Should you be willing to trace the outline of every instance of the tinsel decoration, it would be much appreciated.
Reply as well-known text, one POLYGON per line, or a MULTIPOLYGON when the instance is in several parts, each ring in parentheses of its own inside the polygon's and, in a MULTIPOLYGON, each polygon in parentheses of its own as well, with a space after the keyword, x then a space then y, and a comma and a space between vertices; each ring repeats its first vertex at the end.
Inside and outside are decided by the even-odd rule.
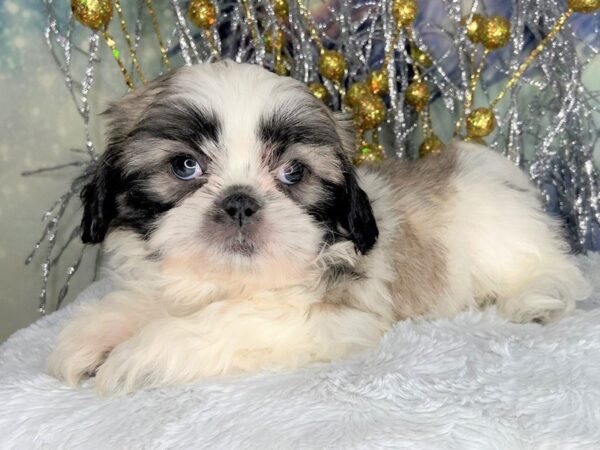
MULTIPOLYGON (((55 247, 58 233, 67 235, 67 245, 75 245, 80 229, 63 221, 89 174, 94 170, 98 155, 90 136, 89 96, 98 63, 98 50, 102 40, 108 45, 129 89, 145 84, 149 72, 137 51, 148 18, 153 30, 145 46, 154 46, 162 62, 161 71, 222 58, 258 64, 281 75, 288 75, 305 83, 312 94, 333 109, 353 113, 357 136, 356 164, 378 164, 386 155, 400 158, 435 157, 454 136, 488 145, 528 172, 545 198, 547 209, 566 218, 567 232, 574 250, 600 249, 600 183, 593 159, 600 123, 599 92, 590 92, 582 81, 582 72, 599 53, 600 0, 474 0, 466 8, 461 0, 338 0, 309 6, 302 0, 170 0, 159 5, 151 0, 72 0, 69 18, 63 22, 65 4, 41 0, 47 11, 46 41, 80 114, 86 139, 80 159, 39 170, 55 170, 76 165, 82 172, 44 215, 43 233, 26 262, 33 262, 37 250, 42 250, 40 312, 45 313, 49 275, 54 272, 64 249, 55 247), (72 37, 75 26, 89 31, 87 49, 77 48, 72 37), (87 60, 82 74, 74 73, 73 57, 87 60), (158 15, 155 8, 172 10, 169 16, 158 15), (169 24, 158 17, 173 17, 169 24), (135 22, 126 21, 134 12, 135 22)), ((83 251, 69 266, 56 303, 60 305, 83 257, 83 251)))

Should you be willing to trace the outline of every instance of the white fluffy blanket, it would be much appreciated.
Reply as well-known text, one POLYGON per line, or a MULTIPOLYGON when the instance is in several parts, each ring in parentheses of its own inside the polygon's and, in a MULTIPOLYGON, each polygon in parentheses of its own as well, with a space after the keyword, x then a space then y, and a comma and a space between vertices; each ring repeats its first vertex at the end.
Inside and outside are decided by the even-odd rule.
MULTIPOLYGON (((102 399, 95 396, 89 381, 76 391, 63 385, 45 373, 45 361, 57 332, 70 317, 73 307, 63 309, 14 334, 0 349, 0 448, 129 448, 201 448, 246 449, 321 448, 500 449, 600 449, 600 254, 579 260, 594 285, 595 295, 571 316, 549 326, 508 324, 492 311, 464 313, 450 320, 401 322, 390 331, 376 349, 342 362, 311 367, 294 373, 278 374, 268 373, 223 381, 210 381, 184 387, 143 391, 122 398, 102 399)), ((80 295, 79 302, 93 301, 109 289, 107 282, 99 282, 80 295)))

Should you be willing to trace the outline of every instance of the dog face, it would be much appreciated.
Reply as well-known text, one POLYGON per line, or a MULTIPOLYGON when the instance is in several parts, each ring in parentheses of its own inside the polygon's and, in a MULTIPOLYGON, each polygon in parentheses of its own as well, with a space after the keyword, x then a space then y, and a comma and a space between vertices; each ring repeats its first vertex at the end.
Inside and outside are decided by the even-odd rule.
POLYGON ((182 68, 127 96, 109 109, 110 127, 108 146, 91 181, 83 190, 84 216, 82 222, 82 240, 88 243, 99 243, 111 229, 127 229, 144 238, 154 257, 163 258, 173 256, 207 268, 268 274, 285 273, 292 276, 312 262, 323 248, 335 241, 345 239, 353 241, 358 251, 366 254, 375 244, 378 232, 367 195, 360 189, 347 155, 352 146, 352 135, 344 121, 338 119, 299 82, 290 78, 277 76, 260 67, 226 62, 182 68))

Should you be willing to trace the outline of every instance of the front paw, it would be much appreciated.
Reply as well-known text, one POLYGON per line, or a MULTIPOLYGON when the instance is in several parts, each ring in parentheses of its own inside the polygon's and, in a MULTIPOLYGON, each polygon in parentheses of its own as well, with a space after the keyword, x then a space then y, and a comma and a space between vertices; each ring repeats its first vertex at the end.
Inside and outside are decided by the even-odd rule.
POLYGON ((159 361, 160 357, 154 356, 151 348, 136 345, 136 338, 121 344, 114 349, 107 358, 105 362, 98 368, 95 378, 95 387, 98 394, 102 396, 115 396, 124 395, 138 389, 146 387, 150 387, 160 384, 159 361))
POLYGON ((70 325, 59 335, 56 347, 48 359, 48 371, 57 378, 62 380, 73 387, 77 386, 82 379, 93 376, 98 366, 102 364, 110 350, 103 342, 90 336, 86 336, 86 332, 80 329, 76 322, 70 325))

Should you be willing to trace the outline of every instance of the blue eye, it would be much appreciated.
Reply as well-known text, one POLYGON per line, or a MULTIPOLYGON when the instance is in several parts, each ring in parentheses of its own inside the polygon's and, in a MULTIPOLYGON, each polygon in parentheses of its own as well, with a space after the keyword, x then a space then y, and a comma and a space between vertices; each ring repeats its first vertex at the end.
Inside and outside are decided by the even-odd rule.
POLYGON ((173 172, 178 179, 185 180, 190 180, 202 176, 203 172, 198 161, 195 159, 188 156, 178 156, 172 160, 171 164, 173 172))
POLYGON ((291 163, 281 168, 278 173, 278 179, 283 183, 288 185, 292 185, 298 183, 303 178, 305 171, 305 166, 301 163, 297 161, 292 161, 291 163))

